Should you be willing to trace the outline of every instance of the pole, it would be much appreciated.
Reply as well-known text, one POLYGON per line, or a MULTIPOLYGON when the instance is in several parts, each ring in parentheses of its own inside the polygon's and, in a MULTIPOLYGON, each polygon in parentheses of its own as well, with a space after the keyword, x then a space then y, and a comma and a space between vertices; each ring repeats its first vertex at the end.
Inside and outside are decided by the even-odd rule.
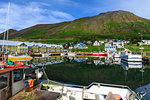
MULTIPOLYGON (((5 38, 7 41, 7 45, 8 43, 8 38, 9 26, 8 27, 9 22, 9 18, 10 6, 10 1, 8 4, 8 8, 6 18, 6 23, 5 30, 7 31, 4 32, 3 41, 2 52, 4 52, 5 38)), ((6 48, 6 52, 7 50, 9 48, 6 48)))

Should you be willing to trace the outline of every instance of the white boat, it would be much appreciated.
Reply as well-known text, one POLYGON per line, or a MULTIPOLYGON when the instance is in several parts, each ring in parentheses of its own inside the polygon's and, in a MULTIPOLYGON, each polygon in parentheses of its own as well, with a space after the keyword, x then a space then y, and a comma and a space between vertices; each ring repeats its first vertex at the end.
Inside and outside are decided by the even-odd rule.
POLYGON ((120 64, 121 62, 121 58, 117 57, 115 58, 113 58, 113 64, 120 64))
POLYGON ((113 54, 113 58, 120 58, 120 52, 116 51, 114 51, 113 54))
POLYGON ((140 99, 136 94, 135 92, 131 90, 128 86, 118 85, 109 84, 99 83, 95 83, 95 82, 91 84, 88 86, 83 86, 67 84, 64 84, 52 81, 48 80, 50 81, 43 81, 41 84, 42 87, 46 87, 47 90, 51 92, 59 93, 60 94, 58 98, 56 99, 59 100, 105 100, 107 97, 107 100, 116 100, 111 98, 109 98, 109 97, 111 93, 111 97, 117 98, 115 99, 117 100, 140 100, 140 99))
POLYGON ((140 61, 141 63, 142 59, 142 55, 135 54, 131 54, 133 53, 129 50, 127 49, 124 50, 126 51, 122 51, 120 56, 121 58, 121 60, 130 61, 140 61))
POLYGON ((131 68, 142 68, 142 62, 130 62, 122 61, 121 64, 124 69, 127 70, 131 68))

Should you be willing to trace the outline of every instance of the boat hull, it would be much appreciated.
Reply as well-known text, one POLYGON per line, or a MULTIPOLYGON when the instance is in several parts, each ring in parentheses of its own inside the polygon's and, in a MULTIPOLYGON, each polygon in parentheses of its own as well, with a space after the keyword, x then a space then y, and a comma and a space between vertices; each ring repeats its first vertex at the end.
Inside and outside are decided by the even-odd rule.
POLYGON ((142 56, 140 55, 123 55, 122 57, 121 55, 121 60, 128 61, 132 61, 137 62, 135 61, 140 62, 142 61, 142 56))
MULTIPOLYGON (((93 83, 88 86, 83 86, 67 84, 63 84, 59 85, 57 84, 61 84, 60 83, 52 81, 48 82, 48 80, 46 83, 46 81, 40 84, 45 87, 49 87, 47 91, 54 92, 62 94, 56 99, 61 100, 70 100, 70 98, 73 98, 73 100, 84 100, 82 99, 91 100, 105 100, 108 94, 111 92, 112 94, 120 96, 120 98, 116 100, 124 100, 128 99, 130 100, 132 96, 130 95, 132 95, 132 91, 126 86, 118 85, 109 84, 97 83, 93 83), (51 84, 48 83, 52 82, 51 83, 51 84), (67 95, 62 95, 65 94, 67 95), (98 98, 100 99, 97 99, 98 98)), ((136 100, 136 94, 134 98, 133 96, 133 100, 136 100)))
POLYGON ((17 61, 18 61, 31 60, 32 60, 32 57, 28 56, 30 57, 8 57, 8 60, 17 61))
POLYGON ((105 53, 93 53, 92 56, 107 56, 107 54, 105 53))

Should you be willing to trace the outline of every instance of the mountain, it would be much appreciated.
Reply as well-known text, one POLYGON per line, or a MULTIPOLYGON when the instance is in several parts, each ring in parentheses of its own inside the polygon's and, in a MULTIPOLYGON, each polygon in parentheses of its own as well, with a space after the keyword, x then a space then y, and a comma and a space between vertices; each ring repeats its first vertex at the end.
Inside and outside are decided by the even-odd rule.
MULTIPOLYGON (((150 37, 150 20, 139 17, 132 13, 127 11, 117 10, 119 11, 114 11, 103 13, 101 13, 98 15, 90 17, 86 17, 78 19, 72 21, 64 22, 53 24, 40 24, 18 31, 10 32, 9 37, 12 38, 18 39, 33 40, 58 40, 62 39, 75 40, 90 40, 111 38, 118 39, 126 39, 135 40, 140 39, 140 35, 137 33, 142 33, 145 39, 150 37)), ((1 33, 0 38, 2 38, 2 34, 1 33)))

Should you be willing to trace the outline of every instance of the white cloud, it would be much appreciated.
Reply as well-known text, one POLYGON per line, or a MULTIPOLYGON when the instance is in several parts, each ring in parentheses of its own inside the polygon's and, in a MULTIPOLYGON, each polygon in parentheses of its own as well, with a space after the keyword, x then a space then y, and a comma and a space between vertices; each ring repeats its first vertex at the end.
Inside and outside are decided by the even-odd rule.
POLYGON ((72 6, 79 6, 80 4, 79 3, 74 1, 75 0, 51 0, 54 2, 60 5, 65 5, 74 7, 72 6))
POLYGON ((120 2, 120 8, 124 9, 122 10, 127 10, 132 12, 141 17, 143 17, 149 19, 150 19, 150 0, 124 0, 120 2))
MULTIPOLYGON (((10 11, 10 20, 9 27, 14 29, 18 29, 18 30, 32 26, 38 24, 47 24, 60 22, 65 21, 69 21, 74 19, 75 18, 71 15, 67 13, 55 10, 54 12, 54 10, 46 9, 42 6, 44 5, 45 7, 45 4, 38 2, 31 2, 28 4, 24 5, 20 5, 12 3, 11 2, 10 11)), ((5 19, 6 21, 7 8, 7 4, 0 4, 0 32, 2 32, 5 30, 5 26, 4 28, 6 22, 5 19)))
POLYGON ((95 0, 97 3, 93 5, 92 5, 91 9, 89 8, 91 10, 87 11, 84 12, 88 13, 89 12, 98 13, 96 14, 109 11, 122 10, 129 11, 137 15, 138 16, 145 18, 150 19, 150 0, 107 0, 104 2, 103 2, 99 0, 95 0))
POLYGON ((70 14, 58 11, 51 11, 52 15, 56 17, 67 19, 73 19, 75 18, 71 15, 70 14))

